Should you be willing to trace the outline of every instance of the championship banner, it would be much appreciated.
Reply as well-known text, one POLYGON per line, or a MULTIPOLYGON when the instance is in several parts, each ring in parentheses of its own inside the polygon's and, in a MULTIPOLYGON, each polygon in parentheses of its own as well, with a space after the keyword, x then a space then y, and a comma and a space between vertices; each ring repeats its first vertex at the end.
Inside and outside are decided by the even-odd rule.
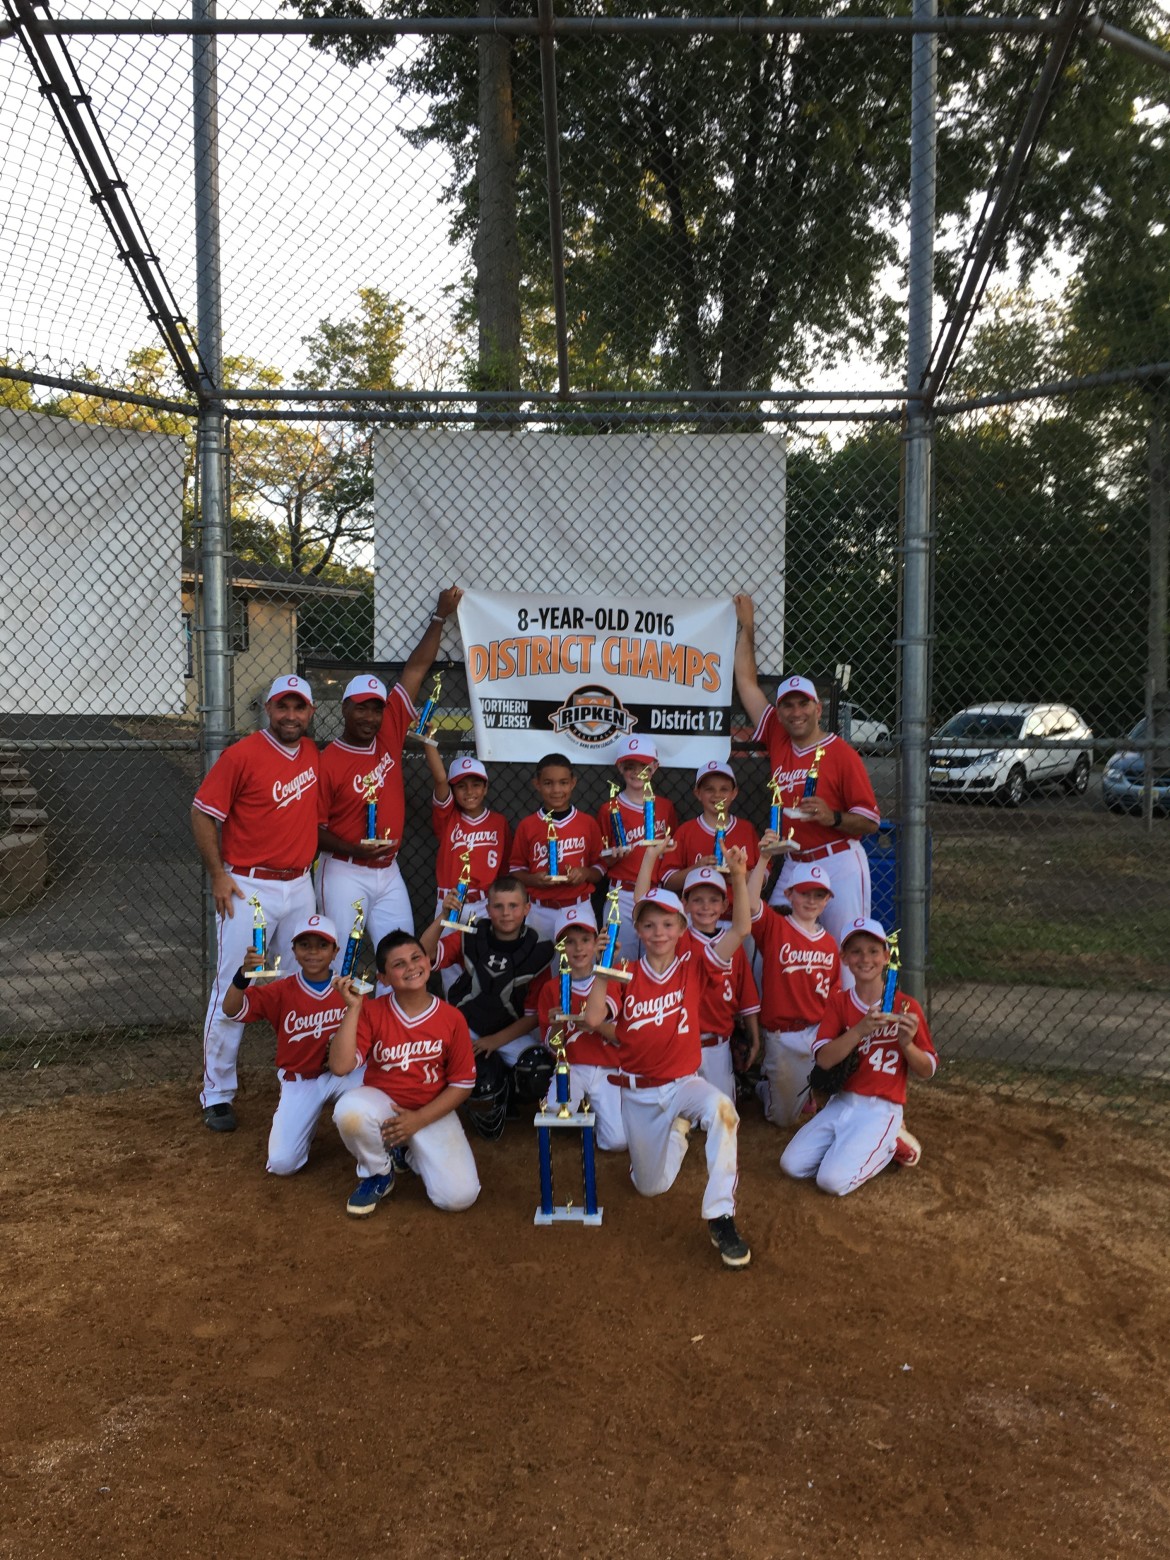
POLYGON ((653 737, 663 766, 693 767, 729 755, 736 618, 732 599, 661 597, 650 608, 644 599, 620 597, 575 601, 559 596, 467 591, 458 608, 477 754, 481 760, 530 763, 558 749, 578 763, 610 765, 621 740, 632 734, 653 737))

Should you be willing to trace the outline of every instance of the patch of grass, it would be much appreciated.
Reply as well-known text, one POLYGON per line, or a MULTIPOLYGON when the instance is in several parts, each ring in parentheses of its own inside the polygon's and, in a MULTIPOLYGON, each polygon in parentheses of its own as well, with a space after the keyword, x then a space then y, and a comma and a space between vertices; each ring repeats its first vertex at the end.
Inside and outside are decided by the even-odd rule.
POLYGON ((931 922, 931 975, 938 980, 962 980, 1157 991, 1170 989, 1170 909, 1163 908, 1139 914, 1075 913, 1039 916, 1017 906, 997 913, 989 907, 935 900, 931 922))

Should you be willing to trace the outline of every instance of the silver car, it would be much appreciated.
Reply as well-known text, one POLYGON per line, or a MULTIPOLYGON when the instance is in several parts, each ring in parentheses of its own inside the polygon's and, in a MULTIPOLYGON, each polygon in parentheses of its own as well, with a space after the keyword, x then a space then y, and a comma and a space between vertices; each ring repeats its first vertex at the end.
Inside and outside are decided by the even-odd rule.
POLYGON ((1092 759, 1092 732, 1075 710, 1066 705, 999 702, 970 707, 951 717, 935 734, 934 742, 946 738, 948 747, 932 746, 929 759, 930 794, 939 799, 966 797, 980 798, 1018 807, 1029 787, 1055 784, 1075 794, 1083 794, 1088 785, 1092 759))

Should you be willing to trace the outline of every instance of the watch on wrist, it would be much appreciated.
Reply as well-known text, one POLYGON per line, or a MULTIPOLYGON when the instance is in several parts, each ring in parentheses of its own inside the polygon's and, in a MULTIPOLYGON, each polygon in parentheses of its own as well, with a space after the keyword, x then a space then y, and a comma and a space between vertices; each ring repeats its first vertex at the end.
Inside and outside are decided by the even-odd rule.
POLYGON ((839 829, 841 826, 843 818, 843 813, 839 810, 833 811, 832 826, 839 829))

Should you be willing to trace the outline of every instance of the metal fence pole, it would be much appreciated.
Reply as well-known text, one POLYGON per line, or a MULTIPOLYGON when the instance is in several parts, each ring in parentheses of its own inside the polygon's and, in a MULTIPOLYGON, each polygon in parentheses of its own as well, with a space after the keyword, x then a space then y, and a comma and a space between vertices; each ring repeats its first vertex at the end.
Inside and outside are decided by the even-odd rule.
MULTIPOLYGON (((196 267, 198 338, 201 371, 197 447, 199 504, 197 518, 200 587, 197 619, 200 717, 204 772, 213 764, 229 741, 233 725, 229 601, 227 511, 225 499, 224 410, 219 395, 222 385, 222 357, 218 177, 217 44, 214 35, 193 38, 193 83, 196 267)), ((205 880, 203 973, 206 987, 210 985, 211 951, 215 946, 215 909, 205 880)), ((214 19, 216 0, 191 0, 195 20, 214 19)))
MULTIPOLYGON (((928 366, 932 320, 936 129, 935 125, 937 40, 935 34, 917 33, 912 42, 912 72, 908 326, 908 400, 905 445, 902 618, 901 631, 902 738, 900 772, 902 827, 901 881, 902 981, 909 993, 921 1000, 925 993, 928 917, 927 757, 930 707, 929 658, 931 555, 931 469, 934 430, 920 395, 928 366)), ((935 16, 937 0, 914 0, 913 14, 916 20, 935 16)))

